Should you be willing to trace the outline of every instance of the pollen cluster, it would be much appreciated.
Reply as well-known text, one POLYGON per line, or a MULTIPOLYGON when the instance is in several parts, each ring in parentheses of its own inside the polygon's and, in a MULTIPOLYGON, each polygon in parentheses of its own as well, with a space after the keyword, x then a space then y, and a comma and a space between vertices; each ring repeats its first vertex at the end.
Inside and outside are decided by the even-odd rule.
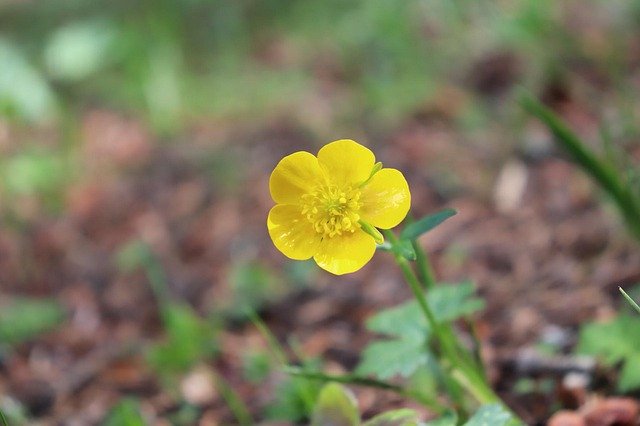
POLYGON ((348 186, 343 188, 333 185, 321 185, 312 192, 307 194, 302 195, 302 213, 312 225, 317 233, 329 238, 346 233, 352 233, 360 228, 359 220, 360 220, 359 210, 362 205, 360 198, 361 194, 359 189, 348 186))

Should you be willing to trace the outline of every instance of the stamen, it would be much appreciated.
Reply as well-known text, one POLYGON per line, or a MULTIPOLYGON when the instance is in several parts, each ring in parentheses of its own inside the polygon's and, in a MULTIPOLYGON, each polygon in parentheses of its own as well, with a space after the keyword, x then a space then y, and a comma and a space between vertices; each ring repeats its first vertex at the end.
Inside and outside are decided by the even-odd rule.
POLYGON ((302 196, 302 214, 312 225, 314 230, 325 237, 331 238, 337 235, 339 236, 345 233, 352 233, 361 227, 359 222, 360 218, 358 212, 362 205, 360 201, 360 192, 359 188, 345 187, 338 187, 334 185, 323 185, 316 188, 311 192, 302 196))

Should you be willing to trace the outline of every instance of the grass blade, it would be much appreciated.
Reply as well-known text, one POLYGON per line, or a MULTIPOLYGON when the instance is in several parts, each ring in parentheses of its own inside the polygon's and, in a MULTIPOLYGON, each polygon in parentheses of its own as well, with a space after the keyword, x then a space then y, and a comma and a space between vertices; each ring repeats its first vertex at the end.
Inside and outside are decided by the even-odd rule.
POLYGON ((520 102, 524 109, 540 120, 546 125, 562 148, 570 154, 574 161, 584 169, 612 197, 622 214, 631 233, 640 241, 640 202, 628 186, 624 184, 616 170, 607 163, 599 159, 562 121, 556 114, 528 93, 524 93, 520 98, 520 102))
POLYGON ((621 288, 623 287, 619 287, 618 286, 619 290, 625 298, 638 313, 640 313, 640 306, 621 288))

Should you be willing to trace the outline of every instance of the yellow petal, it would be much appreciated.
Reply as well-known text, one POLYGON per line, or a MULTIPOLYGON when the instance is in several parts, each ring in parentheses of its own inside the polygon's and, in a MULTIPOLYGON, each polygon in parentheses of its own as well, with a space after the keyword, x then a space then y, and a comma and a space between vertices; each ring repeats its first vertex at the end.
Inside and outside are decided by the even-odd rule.
POLYGON ((323 172, 316 157, 309 152, 299 151, 284 157, 276 166, 271 175, 269 183, 271 196, 276 203, 285 204, 299 204, 301 195, 311 191, 317 184, 323 180, 323 172))
POLYGON ((361 209, 361 213, 363 220, 378 228, 385 229, 389 229, 399 224, 406 216, 410 207, 410 191, 406 180, 400 171, 390 168, 384 168, 375 174, 362 190, 361 200, 363 204, 361 209))
POLYGON ((332 142, 322 147, 318 153, 318 161, 327 174, 334 182, 355 185, 362 183, 369 177, 375 162, 375 157, 372 151, 352 140, 345 139, 332 142))
POLYGON ((284 205, 280 204, 275 206, 270 210, 267 221, 268 230, 271 238, 276 248, 289 258, 297 260, 305 260, 311 258, 318 250, 320 243, 320 235, 314 231, 312 224, 301 213, 300 207, 295 205, 284 205))
POLYGON ((320 244, 314 259, 320 267, 336 275, 340 275, 357 271, 365 265, 372 257, 375 251, 376 244, 371 236, 360 230, 331 238, 324 238, 320 244))

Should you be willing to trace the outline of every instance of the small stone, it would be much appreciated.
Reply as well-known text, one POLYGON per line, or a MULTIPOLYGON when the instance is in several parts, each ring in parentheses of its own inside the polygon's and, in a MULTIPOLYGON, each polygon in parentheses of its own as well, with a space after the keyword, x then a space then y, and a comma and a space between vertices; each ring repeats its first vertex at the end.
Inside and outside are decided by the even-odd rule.
POLYGON ((214 382, 211 371, 205 366, 196 367, 196 368, 186 376, 184 378, 181 383, 181 391, 185 400, 191 404, 196 405, 204 405, 210 403, 215 398, 216 394, 214 382))

